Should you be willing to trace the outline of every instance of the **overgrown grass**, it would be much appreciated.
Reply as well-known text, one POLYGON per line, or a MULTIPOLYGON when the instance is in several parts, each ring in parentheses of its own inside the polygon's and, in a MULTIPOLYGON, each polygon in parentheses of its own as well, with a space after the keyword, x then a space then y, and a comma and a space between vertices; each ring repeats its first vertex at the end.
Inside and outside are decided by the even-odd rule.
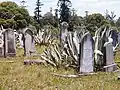
MULTIPOLYGON (((61 68, 57 69, 52 67, 53 66, 35 65, 23 65, 23 60, 26 59, 39 59, 39 57, 23 57, 23 50, 19 50, 21 49, 17 50, 17 56, 14 58, 0 58, 0 90, 120 90, 120 81, 118 80, 117 79, 117 73, 112 73, 98 72, 98 74, 97 75, 87 76, 83 76, 79 78, 63 78, 51 75, 53 74, 51 73, 66 74, 72 74, 77 73, 72 69, 67 69, 61 68), (15 61, 13 62, 5 62, 3 61, 15 61)), ((45 48, 44 46, 40 46, 42 47, 37 47, 37 51, 38 49, 41 54, 45 48)), ((115 60, 120 61, 120 53, 118 53, 117 52, 115 60)))

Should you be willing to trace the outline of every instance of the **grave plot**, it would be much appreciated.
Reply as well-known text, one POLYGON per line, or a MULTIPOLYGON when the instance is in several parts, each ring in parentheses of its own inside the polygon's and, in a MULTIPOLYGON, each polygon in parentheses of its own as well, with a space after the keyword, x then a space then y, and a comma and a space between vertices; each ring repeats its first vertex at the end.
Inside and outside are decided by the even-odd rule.
MULTIPOLYGON (((66 28, 67 29, 62 31, 66 32, 65 31, 67 32, 63 34, 61 30, 61 41, 60 45, 54 44, 56 45, 52 45, 49 49, 45 51, 43 55, 41 55, 41 58, 46 61, 46 62, 51 64, 54 66, 60 66, 64 65, 66 67, 73 67, 77 69, 79 73, 89 73, 97 71, 101 71, 112 72, 118 69, 114 61, 113 43, 112 39, 110 35, 110 29, 104 27, 97 30, 95 34, 94 39, 91 35, 87 30, 83 29, 84 30, 74 31, 68 31, 66 26, 64 29, 66 28)), ((64 26, 64 24, 67 25, 66 23, 64 23, 60 25, 62 30, 64 26)))

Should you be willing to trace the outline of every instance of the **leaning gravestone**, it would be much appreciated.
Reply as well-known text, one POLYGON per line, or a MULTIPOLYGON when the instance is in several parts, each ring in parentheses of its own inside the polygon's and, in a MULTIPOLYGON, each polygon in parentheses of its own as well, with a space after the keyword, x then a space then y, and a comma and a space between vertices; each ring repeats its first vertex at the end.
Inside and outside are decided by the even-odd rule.
POLYGON ((9 28, 10 29, 7 29, 4 33, 4 54, 5 58, 7 56, 15 56, 16 54, 16 46, 15 39, 15 35, 13 30, 9 28))
POLYGON ((25 56, 29 56, 34 53, 36 52, 35 49, 35 44, 33 36, 33 32, 29 29, 26 29, 24 33, 24 38, 23 36, 24 40, 23 38, 24 50, 24 54, 25 56))
MULTIPOLYGON (((104 68, 106 72, 111 72, 117 70, 117 67, 114 61, 114 52, 113 52, 113 45, 112 42, 111 43, 109 43, 105 46, 105 51, 106 51, 104 60, 105 59, 105 65, 104 68)), ((109 40, 108 42, 110 42, 110 39, 109 40)), ((111 40, 113 39, 111 38, 111 40)), ((110 38, 110 37, 109 37, 110 38)))
POLYGON ((93 72, 94 66, 94 42, 89 32, 87 33, 82 37, 80 45, 80 57, 79 66, 80 64, 79 68, 79 72, 82 73, 88 73, 93 72))

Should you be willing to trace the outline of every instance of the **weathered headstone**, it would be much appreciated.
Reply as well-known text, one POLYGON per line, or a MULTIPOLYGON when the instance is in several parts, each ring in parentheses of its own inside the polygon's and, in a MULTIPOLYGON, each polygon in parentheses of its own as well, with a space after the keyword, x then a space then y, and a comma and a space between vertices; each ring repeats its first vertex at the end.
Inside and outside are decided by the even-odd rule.
MULTIPOLYGON (((106 53, 105 53, 105 58, 104 59, 105 59, 105 66, 104 67, 106 72, 107 71, 107 72, 112 72, 112 71, 115 71, 117 69, 117 67, 114 61, 114 52, 113 52, 113 45, 112 42, 110 42, 110 40, 109 41, 110 43, 107 44, 105 47, 106 50, 105 49, 106 53)), ((113 41, 111 40, 111 41, 113 41)), ((110 38, 110 37, 109 37, 110 38)), ((111 39, 112 39, 112 38, 111 39)))
POLYGON ((118 34, 118 42, 120 48, 120 31, 118 34))
POLYGON ((116 46, 117 42, 117 38, 118 36, 116 31, 114 30, 113 29, 110 33, 111 35, 112 40, 113 38, 113 43, 112 43, 114 47, 116 46))
POLYGON ((13 30, 9 28, 10 29, 7 29, 4 33, 4 53, 5 57, 8 56, 15 56, 16 54, 16 46, 15 39, 15 35, 13 30))
POLYGON ((36 52, 35 49, 35 44, 33 36, 33 32, 29 29, 27 29, 26 31, 25 29, 24 40, 23 39, 24 47, 24 54, 25 56, 29 56, 34 53, 36 52))
POLYGON ((67 30, 68 26, 68 23, 66 22, 62 22, 61 25, 61 29, 60 33, 61 31, 60 36, 60 40, 62 44, 64 44, 66 40, 67 32, 68 34, 68 28, 67 30))
POLYGON ((3 35, 4 34, 0 33, 0 56, 4 56, 4 40, 3 35))
POLYGON ((23 36, 20 32, 19 36, 18 40, 19 38, 19 48, 23 48, 23 42, 22 38, 23 40, 23 36))
POLYGON ((94 66, 94 42, 90 34, 91 33, 86 33, 82 38, 80 46, 80 59, 79 64, 80 64, 79 68, 79 72, 82 73, 88 73, 93 72, 94 66))

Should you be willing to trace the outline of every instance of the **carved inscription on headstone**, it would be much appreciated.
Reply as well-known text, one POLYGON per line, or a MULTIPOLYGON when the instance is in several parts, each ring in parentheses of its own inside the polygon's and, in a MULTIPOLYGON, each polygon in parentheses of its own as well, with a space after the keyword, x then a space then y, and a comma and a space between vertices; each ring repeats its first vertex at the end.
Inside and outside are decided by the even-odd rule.
POLYGON ((94 67, 93 63, 94 65, 93 61, 94 63, 93 50, 93 42, 90 35, 88 35, 90 34, 86 35, 81 43, 82 43, 81 46, 81 52, 80 65, 80 73, 86 73, 93 72, 93 67, 94 67))

